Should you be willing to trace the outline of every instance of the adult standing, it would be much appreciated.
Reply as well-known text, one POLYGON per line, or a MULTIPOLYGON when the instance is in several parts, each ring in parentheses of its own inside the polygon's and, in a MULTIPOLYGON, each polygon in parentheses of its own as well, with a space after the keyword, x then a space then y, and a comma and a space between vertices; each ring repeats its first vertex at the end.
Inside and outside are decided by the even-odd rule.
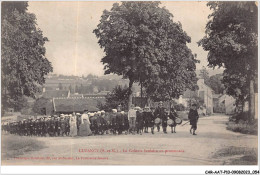
POLYGON ((136 109, 135 111, 134 106, 132 103, 131 108, 128 112, 129 127, 129 132, 133 134, 135 133, 135 129, 136 115, 136 109))
MULTIPOLYGON (((156 118, 160 118, 161 120, 162 123, 162 119, 165 114, 163 113, 165 113, 164 110, 163 103, 164 102, 160 101, 157 108, 156 107, 155 113, 154 113, 156 118)), ((160 124, 156 124, 157 128, 158 133, 160 130, 160 124)))
POLYGON ((112 123, 112 133, 115 134, 116 134, 117 126, 117 119, 116 121, 117 115, 117 109, 112 109, 111 119, 112 123))
POLYGON ((168 114, 166 110, 166 108, 164 108, 164 111, 162 115, 161 114, 162 123, 163 131, 166 135, 167 133, 167 124, 168 114))
POLYGON ((80 113, 76 113, 77 121, 77 132, 79 135, 79 128, 82 121, 81 116, 81 114, 80 113))
POLYGON ((126 135, 127 134, 129 129, 129 124, 128 117, 125 113, 124 111, 121 111, 122 116, 123 120, 123 132, 124 130, 126 135))
POLYGON ((119 105, 117 109, 116 120, 117 126, 117 130, 119 135, 122 134, 123 128, 123 115, 121 113, 121 105, 119 105))
POLYGON ((190 129, 190 133, 194 135, 196 135, 195 130, 196 132, 197 126, 197 124, 199 116, 197 110, 197 105, 195 104, 194 103, 191 107, 191 108, 189 112, 188 117, 190 121, 191 128, 190 129))
POLYGON ((103 135, 106 130, 108 129, 107 126, 107 122, 105 118, 106 114, 105 116, 105 112, 103 109, 101 112, 100 122, 101 120, 101 134, 103 135))
POLYGON ((88 136, 92 135, 92 132, 90 128, 90 123, 91 125, 88 114, 88 110, 84 110, 84 112, 81 117, 82 121, 81 119, 81 123, 79 129, 79 135, 82 136, 88 136))

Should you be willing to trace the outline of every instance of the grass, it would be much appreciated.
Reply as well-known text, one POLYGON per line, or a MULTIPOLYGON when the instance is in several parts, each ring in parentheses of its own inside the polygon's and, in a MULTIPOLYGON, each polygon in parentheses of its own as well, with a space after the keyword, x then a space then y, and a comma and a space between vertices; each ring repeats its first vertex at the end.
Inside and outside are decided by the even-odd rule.
POLYGON ((228 164, 233 165, 257 165, 257 157, 258 153, 257 152, 257 148, 253 148, 239 147, 232 146, 230 147, 224 148, 216 152, 213 156, 213 158, 216 158, 225 157, 229 158, 228 164))
POLYGON ((24 136, 18 136, 7 134, 2 134, 2 147, 1 145, 2 154, 1 152, 2 159, 8 159, 16 157, 22 155, 27 152, 32 151, 37 151, 41 149, 46 147, 43 142, 39 141, 34 138, 32 138, 24 136))
POLYGON ((252 124, 251 124, 245 121, 241 121, 237 123, 232 121, 227 122, 227 127, 226 127, 227 129, 235 132, 239 132, 244 134, 248 134, 257 135, 258 133, 258 124, 257 120, 252 124))

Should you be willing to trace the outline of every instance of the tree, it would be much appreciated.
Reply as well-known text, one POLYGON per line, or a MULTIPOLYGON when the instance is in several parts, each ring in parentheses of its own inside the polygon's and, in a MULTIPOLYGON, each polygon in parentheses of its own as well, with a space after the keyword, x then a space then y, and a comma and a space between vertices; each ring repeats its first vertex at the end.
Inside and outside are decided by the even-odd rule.
POLYGON ((168 100, 172 101, 173 99, 177 98, 184 93, 187 89, 194 90, 198 89, 197 84, 196 86, 197 80, 195 71, 196 67, 195 64, 197 61, 192 54, 190 49, 186 46, 186 43, 181 45, 179 42, 175 44, 179 46, 175 46, 176 50, 177 51, 172 51, 172 55, 168 57, 163 65, 161 65, 162 68, 159 74, 159 78, 155 79, 156 81, 149 86, 151 86, 156 83, 155 89, 156 87, 156 91, 155 95, 161 100, 168 100))
POLYGON ((217 75, 213 75, 209 77, 208 83, 210 88, 217 94, 222 94, 225 88, 224 89, 223 79, 223 75, 221 74, 215 74, 217 75))
POLYGON ((208 56, 209 67, 223 67, 225 68, 223 80, 226 90, 228 94, 243 102, 249 99, 249 107, 250 119, 255 117, 255 99, 254 88, 257 77, 257 61, 258 56, 257 52, 258 46, 258 28, 257 24, 258 14, 258 8, 256 2, 249 1, 247 2, 210 2, 207 4, 214 12, 209 16, 209 20, 206 26, 206 36, 197 43, 205 49, 203 50, 209 51, 208 56))
POLYGON ((40 98, 39 98, 34 102, 32 110, 37 114, 42 115, 46 115, 46 108, 48 104, 49 102, 50 104, 49 100, 43 97, 42 97, 40 98))
POLYGON ((173 57, 172 53, 174 53, 191 39, 182 30, 180 24, 172 21, 173 16, 167 9, 159 7, 160 2, 122 2, 121 4, 115 3, 110 11, 104 10, 100 22, 94 32, 99 40, 98 42, 100 47, 104 49, 105 55, 101 61, 104 64, 105 74, 115 73, 114 74, 122 75, 124 79, 129 79, 129 90, 128 108, 132 102, 132 88, 134 82, 138 82, 143 85, 148 78, 152 83, 155 79, 159 79, 159 72, 163 72, 164 69, 163 64, 168 63, 168 58, 173 57), (179 48, 178 44, 182 44, 179 48))
MULTIPOLYGON (((35 97, 35 95, 39 90, 39 85, 42 85, 46 82, 44 76, 53 71, 51 64, 45 56, 45 50, 44 44, 49 40, 43 36, 42 31, 37 27, 36 18, 34 14, 27 12, 28 2, 2 2, 2 12, 1 17, 2 21, 1 40, 2 38, 1 49, 2 63, 1 68, 2 90, 2 101, 5 104, 12 104, 12 102, 18 102, 24 95, 26 96, 35 97)), ((3 110, 4 109, 9 106, 3 106, 3 110)))
POLYGON ((117 108, 118 105, 122 105, 122 109, 125 110, 127 110, 128 106, 128 88, 123 88, 120 86, 116 86, 111 93, 109 93, 106 97, 106 101, 105 105, 102 105, 98 104, 101 109, 101 106, 104 110, 108 110, 110 111, 112 109, 117 108))
POLYGON ((91 80, 97 78, 98 76, 92 74, 88 74, 86 78, 91 80))

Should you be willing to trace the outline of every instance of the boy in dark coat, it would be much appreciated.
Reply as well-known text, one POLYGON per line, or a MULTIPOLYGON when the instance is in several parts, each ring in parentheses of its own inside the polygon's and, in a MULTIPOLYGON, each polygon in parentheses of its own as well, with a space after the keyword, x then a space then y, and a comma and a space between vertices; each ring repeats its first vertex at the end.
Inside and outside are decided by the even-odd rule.
POLYGON ((197 111, 197 107, 196 104, 193 104, 191 107, 191 108, 189 112, 188 117, 190 121, 191 128, 190 129, 190 133, 194 135, 196 135, 196 134, 195 132, 197 128, 197 124, 199 116, 197 111))
POLYGON ((144 122, 144 132, 147 133, 148 133, 148 130, 149 124, 151 120, 151 113, 149 107, 145 107, 144 110, 143 114, 144 122))
MULTIPOLYGON (((156 118, 160 118, 162 120, 163 117, 165 112, 163 111, 165 110, 163 106, 163 102, 161 101, 160 101, 158 106, 155 111, 154 114, 156 118)), ((160 125, 159 124, 155 125, 157 126, 157 130, 159 133, 160 129, 160 125)))
POLYGON ((176 117, 178 117, 176 112, 174 108, 171 108, 171 109, 170 113, 169 118, 173 120, 173 124, 169 126, 171 127, 171 133, 176 133, 175 129, 176 127, 176 122, 175 121, 176 117), (174 127, 174 132, 173 130, 174 127))
POLYGON ((136 113, 136 119, 137 133, 141 135, 142 135, 143 129, 144 120, 143 119, 142 109, 140 108, 139 108, 136 113))
POLYGON ((167 121, 168 115, 165 107, 164 110, 164 111, 161 116, 163 131, 166 135, 167 133, 167 121))

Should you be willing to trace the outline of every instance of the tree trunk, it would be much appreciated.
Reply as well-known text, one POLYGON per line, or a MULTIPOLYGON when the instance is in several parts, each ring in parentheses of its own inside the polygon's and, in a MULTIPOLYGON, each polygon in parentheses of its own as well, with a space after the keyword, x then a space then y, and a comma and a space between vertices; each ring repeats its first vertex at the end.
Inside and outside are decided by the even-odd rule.
POLYGON ((251 120, 255 118, 255 100, 254 85, 254 80, 250 80, 249 91, 249 120, 251 120))
POLYGON ((148 107, 152 108, 151 107, 151 100, 150 95, 147 94, 147 103, 148 107))
POLYGON ((132 103, 132 89, 134 81, 130 79, 129 84, 129 92, 128 105, 128 110, 130 110, 132 103))
POLYGON ((142 84, 142 83, 141 81, 141 107, 144 107, 142 106, 143 104, 143 90, 142 89, 143 89, 142 84))

